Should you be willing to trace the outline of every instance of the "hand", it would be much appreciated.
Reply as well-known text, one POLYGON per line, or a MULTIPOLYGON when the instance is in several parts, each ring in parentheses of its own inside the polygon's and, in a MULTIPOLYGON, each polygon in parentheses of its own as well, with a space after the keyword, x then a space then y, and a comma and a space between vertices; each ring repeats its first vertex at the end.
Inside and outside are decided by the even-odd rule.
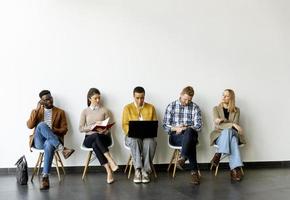
POLYGON ((44 104, 43 106, 44 103, 43 100, 40 100, 37 104, 36 110, 38 110, 42 108, 43 108, 44 104))
POLYGON ((224 121, 224 120, 220 118, 216 118, 218 119, 215 119, 215 123, 218 124, 219 124, 224 121))
POLYGON ((243 131, 241 127, 237 124, 233 123, 233 127, 238 130, 238 133, 241 134, 242 134, 243 131))
POLYGON ((173 131, 177 132, 175 133, 177 134, 181 134, 184 129, 185 131, 186 127, 182 126, 177 126, 173 128, 173 131))
POLYGON ((99 133, 97 134, 106 134, 107 130, 107 128, 103 129, 104 128, 98 128, 95 130, 99 133))

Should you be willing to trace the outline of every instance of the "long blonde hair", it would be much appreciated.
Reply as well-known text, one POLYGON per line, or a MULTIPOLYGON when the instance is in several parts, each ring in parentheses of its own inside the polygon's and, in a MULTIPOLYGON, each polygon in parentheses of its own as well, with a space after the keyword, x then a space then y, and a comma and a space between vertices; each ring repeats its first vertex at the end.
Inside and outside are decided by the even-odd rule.
MULTIPOLYGON (((224 92, 226 92, 226 90, 229 94, 230 99, 229 97, 228 110, 230 112, 236 112, 237 110, 235 104, 235 94, 233 90, 231 89, 225 89, 224 92)), ((223 105, 223 103, 220 103, 220 105, 223 105)))

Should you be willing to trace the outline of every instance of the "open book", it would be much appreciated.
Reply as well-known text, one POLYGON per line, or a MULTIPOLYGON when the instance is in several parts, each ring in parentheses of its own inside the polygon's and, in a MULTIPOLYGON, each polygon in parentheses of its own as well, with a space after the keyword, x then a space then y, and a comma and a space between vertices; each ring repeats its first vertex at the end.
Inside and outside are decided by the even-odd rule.
POLYGON ((93 131, 97 131, 95 130, 100 128, 103 129, 109 129, 116 123, 114 122, 110 124, 108 124, 110 118, 108 116, 108 118, 102 121, 97 123, 93 126, 92 126, 91 130, 93 131))

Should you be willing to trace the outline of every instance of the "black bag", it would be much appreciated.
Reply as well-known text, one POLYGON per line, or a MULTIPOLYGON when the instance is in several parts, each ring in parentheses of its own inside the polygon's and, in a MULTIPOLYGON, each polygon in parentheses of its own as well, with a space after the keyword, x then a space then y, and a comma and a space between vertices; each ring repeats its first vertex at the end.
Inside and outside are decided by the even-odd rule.
POLYGON ((21 185, 27 185, 28 179, 28 168, 26 159, 24 155, 14 164, 17 166, 16 169, 16 176, 17 182, 21 185))

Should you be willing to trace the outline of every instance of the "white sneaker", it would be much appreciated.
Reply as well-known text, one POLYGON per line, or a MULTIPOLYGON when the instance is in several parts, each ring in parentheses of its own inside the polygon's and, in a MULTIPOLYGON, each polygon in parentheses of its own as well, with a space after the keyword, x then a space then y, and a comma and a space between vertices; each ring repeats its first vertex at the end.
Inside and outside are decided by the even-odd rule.
POLYGON ((137 169, 135 172, 134 178, 133 181, 135 183, 141 183, 142 181, 142 176, 141 171, 137 169))
POLYGON ((146 171, 142 171, 142 183, 149 183, 150 182, 150 178, 147 172, 146 171))

